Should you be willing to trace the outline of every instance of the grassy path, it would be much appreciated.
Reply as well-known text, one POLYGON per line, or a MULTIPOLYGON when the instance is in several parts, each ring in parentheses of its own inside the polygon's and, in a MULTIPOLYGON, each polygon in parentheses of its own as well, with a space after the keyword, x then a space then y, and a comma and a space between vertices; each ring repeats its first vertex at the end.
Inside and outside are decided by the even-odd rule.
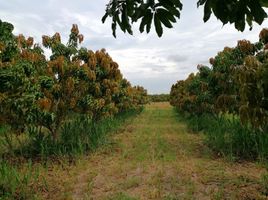
POLYGON ((112 136, 112 144, 89 156, 89 158, 81 164, 79 168, 73 169, 68 173, 72 178, 68 180, 63 199, 91 199, 95 200, 102 199, 112 200, 157 199, 169 200, 184 199, 266 199, 261 193, 260 177, 264 170, 263 168, 253 163, 233 163, 227 162, 223 159, 213 159, 210 152, 203 144, 201 135, 189 133, 185 125, 178 118, 172 108, 167 102, 148 105, 143 113, 136 118, 125 127, 119 133, 112 136))

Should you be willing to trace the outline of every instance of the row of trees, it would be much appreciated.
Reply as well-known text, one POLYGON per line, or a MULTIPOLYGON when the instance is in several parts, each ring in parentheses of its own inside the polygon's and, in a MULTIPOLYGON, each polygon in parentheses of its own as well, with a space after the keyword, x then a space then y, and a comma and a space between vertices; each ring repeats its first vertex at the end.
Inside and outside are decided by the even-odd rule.
POLYGON ((67 44, 62 44, 60 34, 57 33, 52 36, 43 36, 43 48, 38 44, 34 43, 33 37, 26 38, 22 35, 15 36, 12 32, 14 28, 12 24, 0 21, 0 124, 8 125, 12 128, 13 132, 20 133, 24 132, 25 128, 34 126, 51 134, 55 141, 59 136, 59 131, 62 125, 66 120, 70 120, 70 116, 78 114, 85 114, 95 121, 132 109, 137 109, 147 102, 147 92, 144 88, 139 86, 133 88, 127 80, 123 78, 118 66, 104 49, 95 52, 79 46, 83 39, 83 35, 79 33, 77 25, 73 25, 67 44), (45 55, 44 48, 50 51, 50 57, 45 55))
POLYGON ((223 51, 219 52, 215 57, 210 59, 211 68, 203 65, 198 65, 198 72, 190 74, 186 80, 181 80, 172 86, 170 94, 170 103, 181 111, 189 113, 192 115, 201 115, 205 113, 211 114, 216 116, 219 114, 230 113, 239 116, 242 124, 249 125, 255 129, 262 131, 267 130, 268 120, 268 39, 268 29, 263 29, 260 33, 258 42, 254 44, 246 40, 242 40, 238 41, 237 46, 233 48, 225 47, 223 51))
POLYGON ((168 102, 169 100, 169 94, 151 94, 153 95, 149 95, 149 100, 152 102, 168 102))

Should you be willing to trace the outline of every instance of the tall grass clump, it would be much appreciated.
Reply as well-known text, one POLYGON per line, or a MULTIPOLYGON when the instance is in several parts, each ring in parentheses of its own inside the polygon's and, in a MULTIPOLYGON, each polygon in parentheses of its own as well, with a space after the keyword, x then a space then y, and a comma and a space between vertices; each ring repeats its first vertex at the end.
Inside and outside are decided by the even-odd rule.
POLYGON ((250 159, 264 161, 268 161, 268 133, 261 131, 257 131, 253 129, 249 126, 243 126, 238 118, 224 115, 215 116, 207 114, 205 114, 198 116, 186 116, 184 115, 183 119, 186 120, 188 127, 194 132, 203 132, 205 136, 205 140, 206 144, 218 154, 236 159, 250 159))
POLYGON ((21 147, 15 150, 15 154, 20 154, 27 158, 41 158, 46 160, 51 156, 73 156, 80 155, 90 151, 94 151, 98 147, 106 142, 107 134, 111 133, 115 131, 129 118, 138 114, 142 110, 133 110, 125 112, 116 115, 112 117, 102 119, 98 121, 94 121, 86 116, 74 116, 74 119, 66 121, 61 128, 60 132, 60 136, 57 141, 53 140, 50 134, 47 134, 36 128, 30 128, 27 133, 28 142, 21 147))
POLYGON ((32 187, 31 187, 34 182, 38 180, 39 174, 37 169, 33 170, 31 163, 30 161, 23 172, 20 172, 18 168, 11 165, 3 161, 0 161, 0 199, 2 200, 6 200, 15 199, 24 200, 37 199, 37 197, 32 187))

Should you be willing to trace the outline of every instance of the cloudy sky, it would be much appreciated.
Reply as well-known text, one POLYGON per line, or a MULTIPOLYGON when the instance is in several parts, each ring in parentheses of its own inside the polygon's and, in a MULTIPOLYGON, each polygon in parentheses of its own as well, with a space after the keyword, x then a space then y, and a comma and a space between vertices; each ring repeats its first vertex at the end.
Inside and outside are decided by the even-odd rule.
POLYGON ((117 39, 112 36, 109 21, 102 25, 101 18, 104 15, 105 5, 109 0, 100 0, 96 1, 90 0, 48 0, 44 1, 32 0, 0 0, 0 20, 12 23, 15 27, 15 34, 22 33, 27 36, 33 36, 37 42, 41 42, 42 35, 52 35, 56 32, 61 33, 63 40, 66 41, 72 24, 78 24, 80 31, 85 37, 83 46, 95 50, 105 48, 115 61, 119 63, 123 75, 135 85, 139 84, 145 87, 149 93, 168 93, 172 84, 181 79, 185 79, 189 73, 196 71, 197 64, 208 64, 208 59, 213 56, 225 46, 235 46, 238 39, 248 39, 254 42, 258 40, 258 34, 263 27, 268 27, 268 20, 265 21, 262 26, 254 25, 253 31, 246 30, 242 33, 237 31, 230 25, 222 26, 221 22, 213 18, 205 25, 202 20, 203 14, 202 8, 197 9, 196 4, 197 0, 182 0, 184 6, 180 21, 176 24, 174 29, 165 29, 163 37, 159 39, 154 31, 149 34, 139 34, 138 27, 134 28, 134 36, 122 33, 118 28, 117 39))

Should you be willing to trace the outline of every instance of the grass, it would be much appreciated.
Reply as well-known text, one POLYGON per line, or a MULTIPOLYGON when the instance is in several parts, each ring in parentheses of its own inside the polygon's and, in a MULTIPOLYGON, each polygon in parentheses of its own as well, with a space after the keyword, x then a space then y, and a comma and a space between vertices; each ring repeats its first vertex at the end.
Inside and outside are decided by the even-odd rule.
POLYGON ((103 119, 97 122, 94 122, 90 119, 84 116, 76 116, 71 120, 67 121, 62 127, 60 131, 60 138, 55 142, 50 135, 42 132, 41 133, 39 128, 33 127, 29 127, 26 132, 16 137, 15 134, 9 133, 9 129, 6 127, 0 127, 0 154, 6 158, 12 156, 21 156, 27 159, 36 159, 46 161, 52 157, 73 156, 81 155, 87 152, 95 150, 99 146, 105 143, 107 134, 116 130, 123 124, 126 119, 139 113, 141 111, 134 111, 134 110, 118 114, 113 117, 103 119))
POLYGON ((130 177, 128 178, 121 184, 122 190, 127 190, 133 188, 138 187, 141 181, 141 178, 139 177, 130 177))
POLYGON ((216 117, 208 115, 194 116, 183 117, 181 115, 180 119, 186 122, 191 131, 196 132, 204 132, 206 144, 217 154, 225 157, 231 160, 239 160, 243 159, 250 160, 257 160, 263 162, 267 162, 268 156, 268 134, 264 132, 257 131, 253 131, 250 127, 246 127, 242 126, 238 118, 224 115, 216 117))
MULTIPOLYGON (((0 199, 40 199, 42 195, 46 199, 42 193, 49 188, 54 188, 46 181, 49 180, 49 171, 57 168, 59 176, 61 170, 65 170, 72 166, 72 164, 75 160, 89 152, 94 152, 99 147, 105 145, 109 142, 107 139, 108 135, 117 131, 127 119, 129 119, 140 112, 135 111, 123 113, 112 118, 107 118, 96 123, 92 123, 92 121, 87 119, 77 118, 65 124, 62 129, 60 139, 57 143, 53 142, 49 136, 45 135, 41 136, 37 134, 36 129, 28 130, 30 131, 19 137, 24 137, 24 143, 20 145, 15 137, 11 134, 5 134, 8 135, 12 135, 8 140, 13 148, 8 148, 6 139, 3 135, 9 129, 5 127, 0 127, 1 150, 2 156, 0 163, 0 199)), ((53 185, 55 185, 56 180, 54 180, 53 185)), ((64 187, 68 187, 67 183, 64 187)))
MULTIPOLYGON (((204 133, 196 134, 189 130, 186 123, 179 117, 177 112, 167 103, 155 103, 146 106, 145 110, 135 118, 128 118, 122 127, 116 129, 116 134, 108 134, 103 145, 88 155, 82 154, 72 166, 64 159, 56 163, 52 160, 46 167, 42 165, 39 171, 39 178, 37 182, 28 184, 40 199, 65 199, 128 200, 151 199, 161 200, 194 199, 267 199, 267 173, 265 167, 253 162, 245 161, 239 163, 235 162, 229 162, 221 157, 215 158, 214 153, 203 143, 206 137, 204 133)), ((36 165, 31 167, 35 169, 36 165)))
POLYGON ((267 197, 268 195, 268 173, 264 173, 261 178, 261 183, 263 187, 263 195, 264 193, 267 197))
POLYGON ((4 136, 3 135, 6 130, 6 127, 0 125, 0 152, 4 152, 5 150, 4 136))
POLYGON ((202 134, 191 134, 185 123, 178 118, 178 114, 166 103, 155 103, 147 106, 144 112, 126 125, 123 129, 116 134, 110 137, 110 145, 104 147, 95 152, 89 157, 83 160, 81 165, 75 167, 68 171, 70 178, 66 188, 61 190, 58 194, 51 194, 50 199, 58 198, 63 195, 67 199, 138 199, 165 199, 169 200, 182 199, 265 199, 264 188, 265 179, 261 176, 267 171, 260 165, 250 162, 236 163, 228 162, 224 159, 219 158, 215 159, 214 155, 207 146, 203 143, 205 136, 202 134), (69 195, 68 191, 74 191, 69 195))
POLYGON ((32 184, 36 182, 39 178, 39 174, 38 169, 33 169, 30 161, 26 167, 22 170, 7 163, 1 160, 0 165, 0 199, 2 200, 7 199, 5 200, 12 199, 19 199, 23 200, 38 199, 37 195, 33 191, 32 184))

